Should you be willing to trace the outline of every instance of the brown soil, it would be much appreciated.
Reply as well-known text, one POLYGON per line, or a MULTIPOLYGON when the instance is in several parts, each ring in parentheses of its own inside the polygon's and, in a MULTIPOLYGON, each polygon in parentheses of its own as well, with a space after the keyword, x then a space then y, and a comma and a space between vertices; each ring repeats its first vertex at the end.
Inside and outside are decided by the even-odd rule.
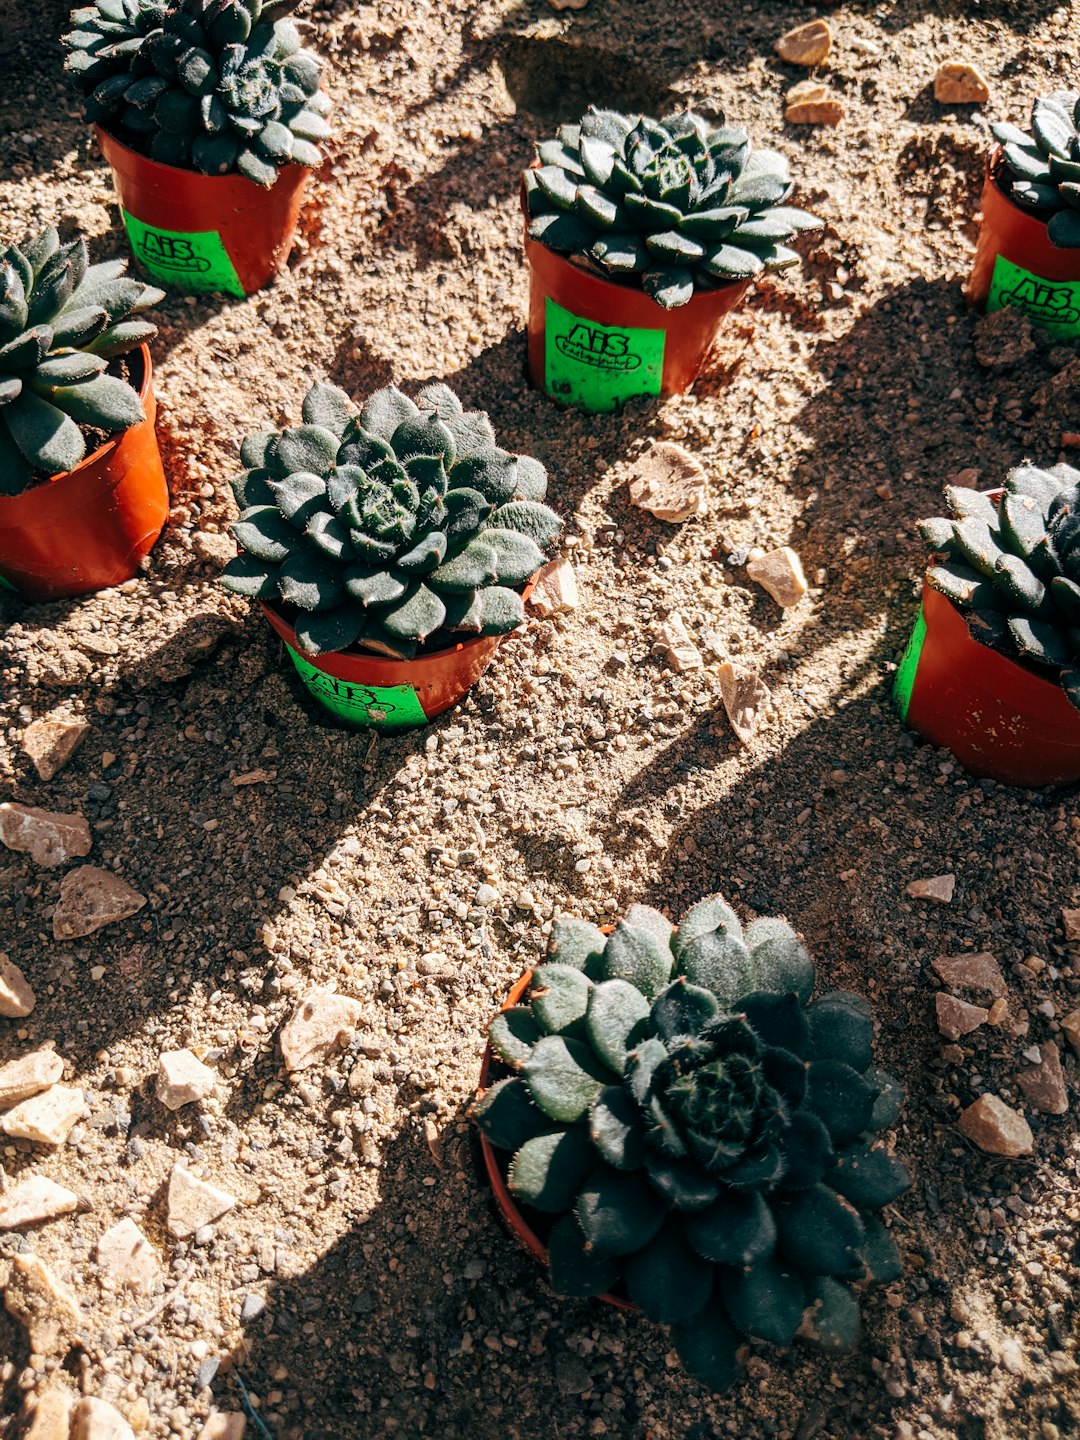
MULTIPOLYGON (((1035 1156, 999 1162, 960 1138, 955 1115, 985 1089, 1015 1104, 1024 1049, 1056 1035, 1080 985, 1059 912, 1078 903, 1076 791, 1027 794, 973 781, 894 719, 888 687, 914 617, 922 550, 912 520, 940 511, 942 482, 971 466, 988 486, 1023 457, 1053 464, 1076 421, 1080 355, 1008 316, 980 320, 962 306, 987 135, 980 116, 932 102, 933 71, 947 57, 976 62, 991 79, 990 117, 1025 120, 1033 94, 1066 85, 1080 59, 1071 9, 1048 0, 854 0, 828 12, 837 37, 828 77, 848 109, 837 130, 784 128, 782 94, 800 76, 772 56, 775 37, 812 12, 794 0, 685 0, 677 7, 605 0, 556 16, 545 1, 338 3, 304 11, 331 65, 337 133, 285 276, 246 303, 168 299, 154 351, 172 518, 142 580, 90 599, 32 609, 1 601, 3 797, 88 816, 95 864, 113 867, 150 899, 142 914, 72 945, 50 938, 59 877, 5 851, 0 875, 0 945, 29 975, 39 1002, 26 1021, 0 1021, 0 1061, 51 1037, 88 1098, 89 1116, 58 1153, 7 1143, 5 1173, 46 1172, 85 1197, 85 1211, 0 1242, 3 1254, 28 1246, 79 1287, 85 1323, 70 1382, 116 1402, 154 1435, 194 1436, 211 1404, 239 1409, 242 1384, 277 1439, 534 1440, 607 1435, 626 1440, 1049 1440, 1080 1433, 1075 1361, 1080 1152, 1075 1115, 1032 1118, 1035 1156), (714 1398, 679 1371, 658 1329, 600 1305, 559 1300, 490 1214, 465 1116, 489 1015, 514 978, 538 957, 552 913, 608 918, 637 899, 680 911, 719 888, 745 913, 784 913, 807 934, 826 982, 871 995, 881 1015, 880 1054, 910 1091, 897 1142, 917 1174, 892 1223, 909 1268, 903 1282, 866 1297, 864 1345, 838 1359, 756 1347, 744 1385, 714 1398), (547 462, 584 598, 580 610, 510 640, 472 696, 428 730, 388 739, 336 730, 312 710, 260 616, 222 591, 192 538, 227 528, 238 442, 249 429, 295 420, 308 379, 324 374, 355 392, 443 377, 491 414, 503 443, 547 462), (734 318, 694 395, 601 418, 562 413, 526 386, 517 177, 535 137, 591 100, 657 111, 685 101, 728 113, 792 156, 801 202, 827 219, 802 272, 758 287, 734 318), (1008 1019, 943 1055, 933 1016, 933 958, 970 949, 993 951, 1010 980, 1008 1019), (635 453, 660 436, 687 445, 710 471, 714 509, 679 529, 628 508, 624 481, 635 453), (364 1003, 357 1050, 288 1084, 274 1034, 310 983, 331 983, 364 1003), (165 1260, 172 1302, 117 1300, 97 1284, 95 1240, 124 1213, 133 1215, 165 1260), (159 1193, 172 1164, 184 1158, 241 1201, 203 1245, 168 1240, 159 1193), (60 705, 91 720, 94 733, 57 779, 42 785, 19 749, 24 724, 60 705), (205 1046, 221 1080, 215 1100, 171 1114, 153 1098, 157 1054, 184 1044, 205 1046), (748 748, 738 746, 719 705, 712 653, 762 672, 775 704, 748 748), (783 615, 728 557, 775 542, 795 545, 815 588, 783 615), (676 608, 711 659, 707 669, 675 675, 654 650, 655 629, 676 608), (958 882, 948 907, 909 901, 907 882, 951 871, 958 882)), ((125 251, 109 176, 82 125, 58 46, 66 5, 8 6, 0 74, 0 212, 10 239, 48 220, 89 233, 96 258, 125 251)), ((15 1434, 23 1392, 37 1385, 22 1332, 0 1312, 0 1434, 15 1434)))

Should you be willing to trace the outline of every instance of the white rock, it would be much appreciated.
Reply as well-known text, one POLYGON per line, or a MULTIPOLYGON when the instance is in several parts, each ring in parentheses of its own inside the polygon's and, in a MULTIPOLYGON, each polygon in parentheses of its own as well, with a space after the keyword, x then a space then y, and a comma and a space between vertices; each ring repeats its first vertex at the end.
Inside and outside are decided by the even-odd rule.
POLYGON ((658 639, 667 647, 665 659, 672 669, 679 673, 702 668, 704 663, 701 655, 691 639, 681 615, 673 610, 658 630, 658 639))
POLYGON ((670 523, 680 523, 696 515, 704 514, 708 508, 707 476, 698 461, 680 445, 666 441, 656 441, 635 461, 629 481, 629 496, 632 504, 648 511, 661 520, 670 523))
POLYGON ((746 568, 749 579, 763 587, 782 608, 789 608, 798 603, 807 592, 808 586, 799 555, 790 547, 784 546, 749 561, 746 568))
POLYGON ((17 1058, 0 1067, 0 1110, 6 1109, 56 1084, 62 1078, 64 1066, 61 1058, 53 1049, 41 1048, 17 1058))
POLYGON ((738 676, 730 662, 723 662, 717 669, 723 703, 733 730, 740 741, 744 744, 748 743, 756 729, 762 712, 770 702, 771 694, 765 683, 756 672, 738 676))
POLYGON ((112 1288, 127 1288, 140 1293, 148 1293, 154 1290, 162 1276, 162 1267, 155 1249, 130 1217, 125 1217, 101 1236, 97 1244, 96 1257, 103 1282, 112 1288))
POLYGON ((53 931, 55 939, 64 940, 86 936, 109 924, 127 918, 141 910, 147 899, 114 873, 92 865, 85 865, 68 872, 61 883, 60 899, 53 913, 53 931))
POLYGON ((243 1440, 246 1432, 246 1418, 241 1412, 231 1412, 213 1411, 210 1415, 200 1431, 197 1440, 243 1440))
POLYGON ((1034 1139, 1025 1117, 1007 1105, 997 1096, 985 1094, 961 1113, 958 1123, 960 1131, 986 1153, 1008 1157, 1015 1157, 1032 1153, 1034 1139))
POLYGON ((32 1011, 36 1002, 36 997, 20 968, 12 962, 6 954, 0 953, 0 1016, 7 1018, 22 1018, 32 1011))
POLYGON ((167 1228, 174 1238, 187 1239, 202 1227, 214 1223, 236 1205, 236 1197, 192 1175, 183 1164, 178 1162, 171 1171, 167 1193, 167 1228))
POLYGON ((26 1330, 31 1352, 43 1356, 64 1355, 71 1349, 82 1320, 77 1297, 72 1289, 55 1275, 37 1256, 25 1252, 15 1255, 4 1292, 4 1303, 8 1311, 26 1330))
POLYGON ((30 1423, 23 1440, 69 1440, 72 1399, 70 1392, 58 1382, 37 1397, 30 1415, 30 1423))
POLYGON ((177 1110, 183 1105, 204 1099, 213 1092, 216 1082, 215 1072, 198 1059, 188 1048, 164 1053, 159 1058, 156 1086, 157 1099, 170 1110, 177 1110))
POLYGON ((192 537, 192 549, 199 559, 223 569, 237 555, 237 546, 228 534, 205 531, 197 531, 192 537))
POLYGON ((912 881, 906 887, 906 892, 911 898, 929 900, 946 905, 952 901, 955 889, 956 878, 954 874, 945 875, 912 881))
POLYGON ((82 1088, 54 1084, 50 1089, 29 1098, 0 1115, 0 1131, 9 1136, 51 1146, 61 1146, 85 1109, 85 1097, 82 1088))
POLYGON ((91 730, 91 725, 56 713, 35 721, 28 726, 22 737, 22 749, 34 765, 40 779, 47 783, 62 769, 91 730))
POLYGON ((13 1230, 43 1223, 78 1209, 79 1200, 76 1194, 46 1177, 39 1175, 27 1175, 0 1196, 0 1231, 13 1230))
POLYGON ((349 1044, 363 1009, 356 999, 323 990, 312 990, 303 997, 280 1032, 280 1045, 286 1069, 292 1074, 325 1059, 349 1044))
POLYGON ((65 814, 10 802, 0 803, 0 842, 11 850, 28 853, 36 864, 50 868, 60 866, 89 853, 92 843, 88 822, 80 814, 65 814))
POLYGON ((112 1405, 101 1399, 93 1397, 82 1397, 75 1406, 72 1418, 71 1440, 135 1440, 134 1432, 123 1415, 112 1405))
POLYGON ((557 557, 542 568, 527 603, 530 609, 543 618, 556 614, 575 610, 579 604, 578 588, 574 568, 565 557, 557 557))

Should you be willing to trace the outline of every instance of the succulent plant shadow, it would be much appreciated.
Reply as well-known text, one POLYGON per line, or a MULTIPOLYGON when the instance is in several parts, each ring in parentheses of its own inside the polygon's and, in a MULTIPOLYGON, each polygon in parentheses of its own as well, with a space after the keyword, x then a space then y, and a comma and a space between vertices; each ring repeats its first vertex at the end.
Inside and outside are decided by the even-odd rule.
POLYGON ((69 26, 71 6, 68 0, 44 0, 35 7, 36 23, 32 30, 18 30, 5 36, 5 44, 0 50, 0 132, 5 138, 0 157, 0 184, 17 180, 26 169, 39 174, 51 173, 59 163, 88 142, 76 95, 64 70, 61 36, 69 26), (37 99, 32 125, 28 122, 26 104, 31 95, 37 99), (45 104, 45 96, 56 97, 56 103, 45 104))

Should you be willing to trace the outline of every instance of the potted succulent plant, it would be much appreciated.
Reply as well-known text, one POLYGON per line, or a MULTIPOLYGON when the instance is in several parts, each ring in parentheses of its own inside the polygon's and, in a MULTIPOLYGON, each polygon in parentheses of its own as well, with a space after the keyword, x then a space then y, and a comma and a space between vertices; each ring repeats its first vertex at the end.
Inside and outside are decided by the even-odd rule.
POLYGON ((785 203, 793 189, 785 157, 771 150, 753 150, 747 133, 685 112, 658 120, 591 108, 578 124, 561 126, 556 137, 537 146, 537 162, 525 172, 526 252, 530 267, 529 364, 533 383, 557 400, 593 411, 613 410, 632 395, 679 393, 694 381, 723 316, 738 304, 753 276, 797 264, 800 256, 787 245, 796 232, 820 227, 818 219, 785 203))
POLYGON ((867 1003, 853 994, 832 991, 812 1000, 815 968, 798 936, 783 920, 758 919, 745 928, 723 898, 715 895, 690 908, 677 927, 648 906, 633 906, 608 936, 582 920, 555 921, 546 962, 521 980, 491 1027, 480 1092, 472 1110, 498 1204, 527 1247, 547 1261, 552 1288, 559 1294, 612 1298, 669 1327, 686 1370, 719 1391, 738 1378, 740 1346, 751 1337, 787 1347, 797 1334, 832 1349, 855 1344, 861 1326, 853 1283, 895 1279, 901 1270, 898 1254, 877 1212, 909 1188, 909 1173, 878 1138, 897 1118, 903 1098, 896 1080, 872 1066, 873 1021, 867 1003))
POLYGON ((67 65, 86 94, 86 113, 111 168, 132 250, 148 273, 167 286, 187 293, 213 291, 241 296, 264 287, 285 261, 295 230, 308 170, 322 162, 318 142, 328 137, 329 100, 320 89, 321 59, 303 48, 295 25, 286 17, 300 0, 100 0, 73 11, 67 65))
POLYGON ((894 695, 903 720, 938 745, 949 748, 972 773, 1015 785, 1038 786, 1080 779, 1080 471, 1063 464, 1043 470, 1024 464, 1008 473, 1003 491, 986 493, 950 488, 945 491, 954 517, 924 520, 919 528, 935 553, 924 579, 921 612, 897 674, 894 695))
POLYGON ((159 535, 168 514, 168 492, 154 430, 155 408, 147 339, 156 332, 152 323, 132 317, 161 300, 163 292, 124 276, 125 260, 90 264, 84 238, 62 245, 56 230, 51 228, 0 253, 0 575, 28 598, 44 600, 84 594, 131 578, 159 535))
POLYGON ((317 382, 303 401, 303 425, 278 432, 262 432, 248 438, 240 451, 246 469, 233 483, 242 514, 231 530, 243 552, 223 571, 223 583, 237 593, 259 599, 309 690, 321 704, 347 721, 387 729, 423 723, 459 700, 487 667, 501 638, 525 621, 523 590, 542 564, 562 521, 543 504, 547 475, 539 461, 500 450, 486 413, 466 411, 447 385, 429 385, 413 401, 393 386, 372 393, 358 412, 343 390, 317 382))
POLYGON ((994 124, 991 128, 998 143, 989 156, 982 196, 983 218, 974 263, 966 291, 969 303, 995 310, 1014 307, 1058 336, 1080 336, 1080 92, 1057 92, 1034 101, 1030 134, 1010 124, 994 124))

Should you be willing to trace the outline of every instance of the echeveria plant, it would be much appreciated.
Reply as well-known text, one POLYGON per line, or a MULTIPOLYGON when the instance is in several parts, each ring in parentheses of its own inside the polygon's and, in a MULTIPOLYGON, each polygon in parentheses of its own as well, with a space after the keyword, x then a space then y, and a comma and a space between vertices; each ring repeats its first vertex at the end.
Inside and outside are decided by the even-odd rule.
POLYGON ((955 517, 920 521, 920 532, 938 554, 925 575, 928 583, 959 607, 974 638, 1011 658, 1054 673, 1069 701, 1080 710, 1080 471, 1063 463, 1044 470, 1025 464, 1008 473, 999 503, 983 492, 951 487, 944 492, 955 517))
POLYGON ((797 231, 821 227, 816 217, 785 204, 793 189, 785 157, 771 150, 754 150, 744 129, 717 127, 691 112, 656 120, 590 108, 579 124, 561 126, 556 137, 537 146, 539 165, 525 172, 530 236, 556 252, 581 257, 610 279, 638 285, 664 308, 683 306, 697 290, 797 264, 800 256, 786 245, 797 231))
POLYGON ((399 659, 412 659, 423 645, 435 650, 473 635, 500 635, 515 629, 525 619, 521 587, 541 566, 562 522, 542 501, 548 484, 544 467, 534 459, 500 449, 486 413, 466 411, 445 384, 428 385, 413 401, 393 386, 372 393, 359 412, 341 389, 317 382, 303 401, 303 426, 249 436, 240 451, 246 469, 233 483, 242 512, 231 531, 244 552, 223 573, 223 584, 238 593, 289 607, 301 649, 313 656, 354 646, 399 659))
POLYGON ((151 322, 130 318, 163 298, 163 292, 124 275, 126 260, 112 260, 90 265, 84 238, 61 245, 57 230, 51 228, 0 253, 0 495, 18 495, 37 478, 71 470, 85 458, 87 447, 83 427, 111 436, 145 419, 142 403, 135 388, 120 376, 107 373, 110 361, 134 349, 156 332, 151 322))
POLYGON ((504 1075, 479 1096, 472 1113, 482 1133, 508 1156, 508 1189, 547 1225, 551 1284, 561 1294, 583 1296, 619 1289, 651 1319, 668 1326, 687 1371, 717 1390, 738 1377, 737 1351, 748 1336, 786 1347, 797 1334, 833 1349, 854 1344, 861 1326, 853 1285, 900 1274, 898 1254, 877 1212, 909 1188, 909 1174, 879 1137, 897 1118, 902 1097, 896 1081, 872 1065, 873 1022, 866 1001, 848 992, 828 992, 813 1000, 814 968, 800 939, 782 919, 758 919, 744 929, 726 901, 716 895, 694 906, 675 929, 659 911, 635 905, 609 936, 584 921, 556 921, 547 960, 533 972, 528 1003, 503 1011, 491 1025, 490 1044, 504 1075))
POLYGON ((1002 179, 1013 198, 1041 212, 1048 222, 1048 234, 1053 244, 1063 248, 1080 248, 1080 91, 1059 91, 1035 100, 1032 111, 1030 134, 1009 123, 996 123, 990 128, 1003 149, 1002 179))

